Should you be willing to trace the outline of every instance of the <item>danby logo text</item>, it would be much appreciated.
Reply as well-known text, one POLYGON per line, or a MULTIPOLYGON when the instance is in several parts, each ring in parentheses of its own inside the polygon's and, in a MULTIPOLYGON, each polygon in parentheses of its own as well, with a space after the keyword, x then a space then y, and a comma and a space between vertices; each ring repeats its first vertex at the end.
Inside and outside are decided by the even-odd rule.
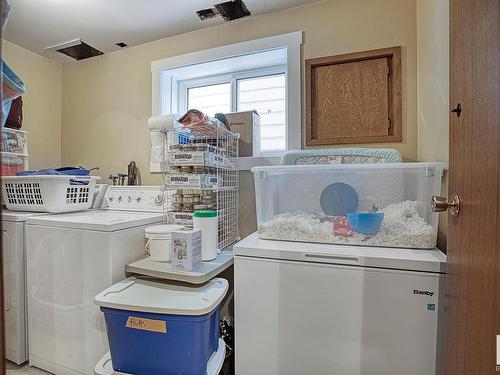
POLYGON ((418 290, 414 289, 413 292, 413 294, 417 295, 421 295, 432 296, 434 295, 434 292, 422 290, 418 290))

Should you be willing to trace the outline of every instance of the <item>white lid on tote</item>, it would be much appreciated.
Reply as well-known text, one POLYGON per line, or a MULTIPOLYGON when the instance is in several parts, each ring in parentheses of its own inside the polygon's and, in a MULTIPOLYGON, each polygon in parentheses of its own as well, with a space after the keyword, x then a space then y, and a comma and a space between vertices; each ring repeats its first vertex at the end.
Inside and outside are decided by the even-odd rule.
POLYGON ((228 283, 226 279, 216 278, 211 280, 205 284, 185 286, 165 281, 130 277, 117 283, 98 294, 95 298, 95 303, 101 307, 105 307, 132 311, 164 314, 187 315, 195 316, 207 314, 214 310, 221 302, 226 294, 228 289, 228 283))

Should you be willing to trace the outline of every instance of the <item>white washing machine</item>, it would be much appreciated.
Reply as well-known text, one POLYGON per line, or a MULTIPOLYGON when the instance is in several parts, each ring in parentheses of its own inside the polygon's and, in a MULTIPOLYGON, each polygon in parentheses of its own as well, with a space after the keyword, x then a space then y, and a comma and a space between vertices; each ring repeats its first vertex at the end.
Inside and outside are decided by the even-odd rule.
POLYGON ((19 212, 2 210, 2 240, 4 287, 4 308, 5 330, 5 354, 7 359, 17 364, 20 364, 28 360, 27 339, 26 276, 26 254, 25 231, 25 222, 28 217, 42 214, 33 212, 19 212))
POLYGON ((297 375, 309 374, 368 375, 429 375, 440 374, 439 367, 443 286, 446 256, 438 250, 421 250, 316 244, 262 240, 254 233, 234 246, 235 320, 235 358, 236 374, 297 375))
POLYGON ((93 374, 95 365, 108 350, 104 319, 94 301, 95 295, 115 283, 125 278, 125 265, 144 256, 144 228, 149 225, 161 223, 163 219, 163 194, 160 187, 109 186, 104 198, 104 209, 35 217, 27 219, 27 285, 30 364, 56 374, 93 374))

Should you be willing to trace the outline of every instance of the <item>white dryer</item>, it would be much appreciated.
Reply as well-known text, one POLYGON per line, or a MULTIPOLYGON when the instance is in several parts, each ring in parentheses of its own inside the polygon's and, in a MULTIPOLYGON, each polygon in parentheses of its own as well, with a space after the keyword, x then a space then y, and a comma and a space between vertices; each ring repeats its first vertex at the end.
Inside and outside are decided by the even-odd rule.
POLYGON ((20 364, 28 360, 27 342, 26 301, 26 263, 25 222, 28 217, 42 214, 33 212, 18 212, 2 210, 2 241, 3 263, 5 339, 5 354, 7 359, 17 364, 20 364))
POLYGON ((109 186, 104 199, 104 209, 35 217, 27 220, 27 285, 30 364, 56 374, 93 374, 95 364, 108 350, 104 319, 98 308, 94 304, 94 298, 100 291, 125 278, 125 265, 144 256, 144 228, 149 225, 163 222, 164 196, 160 187, 109 186))

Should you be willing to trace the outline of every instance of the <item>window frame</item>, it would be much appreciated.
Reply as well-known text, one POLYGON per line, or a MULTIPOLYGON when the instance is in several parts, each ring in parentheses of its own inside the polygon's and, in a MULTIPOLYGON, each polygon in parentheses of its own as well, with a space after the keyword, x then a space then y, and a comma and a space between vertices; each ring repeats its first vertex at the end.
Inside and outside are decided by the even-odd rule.
MULTIPOLYGON (((171 80, 162 80, 162 73, 167 70, 218 60, 279 49, 286 48, 286 118, 286 145, 285 152, 289 150, 300 149, 302 145, 302 129, 301 62, 301 46, 303 41, 302 30, 289 33, 278 35, 227 45, 157 60, 151 62, 152 84, 152 93, 151 112, 152 116, 158 116, 165 109, 174 113, 173 108, 179 108, 177 101, 178 96, 175 92, 179 88, 174 76, 171 80), (168 90, 173 93, 170 98, 163 98, 162 93, 168 90)), ((281 156, 255 156, 240 158, 239 170, 248 170, 255 166, 280 164, 281 156)), ((150 171, 158 171, 151 165, 150 171)))
MULTIPOLYGON (((238 81, 247 79, 260 78, 279 75, 287 75, 286 65, 278 65, 269 67, 242 71, 238 71, 228 74, 216 75, 198 78, 177 81, 178 88, 177 93, 178 108, 181 113, 186 112, 189 108, 188 97, 189 89, 227 83, 230 83, 230 112, 234 112, 238 111, 238 81)), ((253 157, 281 157, 286 150, 286 129, 285 131, 285 150, 279 150, 265 151, 259 150, 259 155, 253 155, 253 157)), ((288 105, 288 95, 285 87, 285 130, 288 126, 286 116, 286 109, 288 105)))

